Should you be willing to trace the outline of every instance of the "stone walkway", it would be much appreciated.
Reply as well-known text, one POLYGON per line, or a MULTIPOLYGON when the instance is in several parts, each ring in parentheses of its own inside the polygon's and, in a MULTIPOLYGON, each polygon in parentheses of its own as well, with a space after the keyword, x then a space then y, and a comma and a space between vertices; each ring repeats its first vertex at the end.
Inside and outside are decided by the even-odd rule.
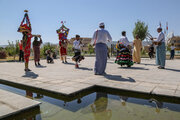
POLYGON ((10 92, 5 91, 0 89, 0 119, 2 119, 8 116, 13 115, 25 110, 38 106, 41 103, 27 98, 20 95, 15 94, 10 92))
POLYGON ((55 60, 55 64, 47 64, 45 60, 41 60, 42 67, 35 67, 33 61, 30 62, 30 69, 33 71, 25 73, 23 70, 24 68, 24 63, 12 62, 6 62, 0 63, 0 77, 1 81, 7 81, 18 84, 22 85, 31 86, 31 87, 43 89, 47 91, 51 91, 67 95, 86 89, 95 85, 107 87, 132 91, 150 94, 163 95, 168 96, 172 96, 180 98, 180 60, 167 60, 166 65, 166 69, 164 70, 157 69, 157 66, 155 66, 155 60, 146 59, 142 59, 142 64, 136 64, 130 68, 125 67, 121 67, 114 63, 114 58, 111 58, 108 62, 106 71, 107 75, 101 76, 94 75, 93 69, 94 65, 95 57, 86 57, 84 61, 81 62, 79 69, 75 69, 74 63, 72 61, 69 56, 68 64, 62 64, 59 59, 55 60))

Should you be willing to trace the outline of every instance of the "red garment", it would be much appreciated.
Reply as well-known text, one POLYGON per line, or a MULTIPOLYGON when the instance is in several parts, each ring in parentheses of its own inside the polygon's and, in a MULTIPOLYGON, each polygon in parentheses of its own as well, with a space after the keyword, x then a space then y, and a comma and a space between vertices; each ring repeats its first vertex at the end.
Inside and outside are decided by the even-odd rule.
POLYGON ((31 46, 31 42, 32 34, 31 33, 27 33, 28 37, 28 38, 24 51, 24 58, 26 63, 29 62, 30 52, 31 46))
POLYGON ((23 50, 23 46, 22 43, 19 43, 19 50, 23 50))
POLYGON ((61 56, 67 55, 67 49, 66 48, 62 46, 62 42, 60 40, 59 42, 60 48, 60 52, 61 56))

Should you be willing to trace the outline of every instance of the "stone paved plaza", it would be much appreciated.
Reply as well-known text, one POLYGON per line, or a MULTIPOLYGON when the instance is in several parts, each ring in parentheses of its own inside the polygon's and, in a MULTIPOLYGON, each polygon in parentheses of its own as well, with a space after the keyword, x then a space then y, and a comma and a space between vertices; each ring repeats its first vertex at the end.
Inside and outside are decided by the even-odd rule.
POLYGON ((3 90, 0 89, 0 107, 1 105, 0 110, 0 119, 3 119, 5 117, 16 114, 22 111, 30 109, 34 107, 39 106, 40 102, 29 99, 20 95, 15 94, 7 91, 3 90))
POLYGON ((80 63, 80 69, 75 69, 74 63, 71 59, 71 57, 68 57, 68 64, 61 63, 59 59, 55 60, 55 64, 47 64, 45 60, 41 60, 42 67, 35 67, 34 62, 30 60, 30 69, 33 71, 25 73, 23 69, 25 64, 17 62, 4 62, 0 63, 0 79, 4 81, 8 81, 22 85, 30 86, 35 88, 39 88, 43 89, 47 91, 51 91, 67 95, 86 89, 95 85, 113 88, 124 90, 135 91, 150 94, 148 93, 159 95, 171 96, 180 97, 180 60, 167 60, 166 65, 166 69, 162 70, 158 69, 155 65, 155 60, 151 60, 147 58, 142 59, 142 64, 136 64, 130 68, 125 67, 121 67, 114 63, 114 58, 109 59, 108 62, 106 71, 107 75, 104 76, 94 75, 93 69, 94 65, 95 59, 94 57, 86 57, 85 60, 80 63))

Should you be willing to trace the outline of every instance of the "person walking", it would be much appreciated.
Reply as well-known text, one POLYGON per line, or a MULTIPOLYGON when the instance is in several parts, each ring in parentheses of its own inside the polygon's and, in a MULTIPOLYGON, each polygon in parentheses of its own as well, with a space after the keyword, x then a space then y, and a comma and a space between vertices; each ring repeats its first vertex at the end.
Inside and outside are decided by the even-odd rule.
POLYGON ((24 56, 23 45, 23 41, 21 40, 19 44, 19 62, 22 62, 20 61, 24 62, 24 56))
POLYGON ((105 72, 107 61, 107 42, 111 42, 112 41, 112 37, 111 36, 107 30, 105 30, 105 25, 104 23, 100 23, 99 26, 100 29, 95 31, 93 35, 93 37, 91 43, 92 44, 95 46, 96 59, 95 62, 94 74, 97 75, 102 75, 106 74, 105 72))
POLYGON ((134 47, 133 50, 133 62, 138 63, 136 64, 140 64, 141 60, 141 54, 142 46, 142 42, 139 38, 137 34, 136 37, 134 41, 133 42, 134 47))
POLYGON ((171 47, 170 56, 170 60, 173 60, 175 55, 175 47, 173 43, 172 42, 170 49, 171 47))

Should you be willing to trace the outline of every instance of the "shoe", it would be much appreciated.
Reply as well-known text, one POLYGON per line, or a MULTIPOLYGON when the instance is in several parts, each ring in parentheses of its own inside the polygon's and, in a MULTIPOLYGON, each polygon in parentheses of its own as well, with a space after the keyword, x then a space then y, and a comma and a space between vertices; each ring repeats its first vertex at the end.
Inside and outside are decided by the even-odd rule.
POLYGON ((107 73, 105 72, 103 73, 101 74, 103 75, 107 75, 107 73))
POLYGON ((37 64, 35 63, 36 68, 37 66, 37 64))
POLYGON ((163 67, 159 66, 158 69, 165 69, 165 67, 163 67))
POLYGON ((66 60, 65 63, 68 63, 66 60))
POLYGON ((61 62, 64 63, 64 61, 61 62))
POLYGON ((38 65, 41 66, 41 65, 38 61, 38 65))
POLYGON ((28 69, 24 69, 24 71, 25 71, 27 72, 32 70, 28 69))
POLYGON ((102 74, 96 73, 93 74, 96 75, 100 75, 102 74))
POLYGON ((79 65, 77 64, 76 63, 75 68, 79 68, 79 65))

